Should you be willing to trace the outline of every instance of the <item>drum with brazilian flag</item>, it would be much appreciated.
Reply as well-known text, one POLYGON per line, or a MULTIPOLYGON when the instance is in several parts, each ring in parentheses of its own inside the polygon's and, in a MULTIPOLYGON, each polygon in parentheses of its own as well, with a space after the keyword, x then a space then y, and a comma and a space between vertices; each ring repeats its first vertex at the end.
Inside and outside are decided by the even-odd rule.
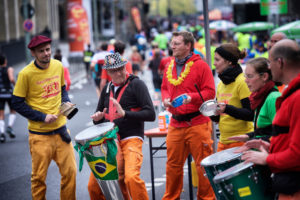
POLYGON ((104 195, 107 200, 118 199, 122 200, 123 198, 118 182, 117 159, 116 161, 117 147, 115 140, 117 137, 118 127, 111 122, 106 122, 88 128, 84 130, 75 136, 76 145, 74 147, 79 154, 79 171, 83 170, 82 169, 84 158, 85 157, 90 167, 101 188, 104 195))
POLYGON ((118 180, 118 177, 117 164, 115 159, 112 159, 112 162, 110 163, 107 162, 107 158, 103 157, 96 157, 91 154, 85 153, 85 155, 84 155, 95 177, 96 178, 102 180, 118 180))

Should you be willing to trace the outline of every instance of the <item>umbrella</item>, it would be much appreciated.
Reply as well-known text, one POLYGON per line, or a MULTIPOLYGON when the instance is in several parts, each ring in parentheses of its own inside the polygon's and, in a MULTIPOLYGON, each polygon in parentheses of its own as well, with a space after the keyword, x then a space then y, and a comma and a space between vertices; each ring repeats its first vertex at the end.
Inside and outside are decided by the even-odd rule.
POLYGON ((236 27, 236 23, 235 25, 233 22, 225 20, 216 20, 218 21, 214 21, 209 24, 209 28, 212 29, 214 29, 220 31, 225 31, 232 28, 236 27))
POLYGON ((239 25, 233 28, 232 27, 232 31, 237 32, 245 32, 260 31, 272 29, 275 26, 271 23, 265 22, 249 22, 251 23, 247 23, 239 25))
POLYGON ((300 20, 296 21, 295 21, 284 25, 273 30, 272 33, 273 34, 277 32, 282 32, 286 34, 288 38, 293 39, 300 39, 300 20))

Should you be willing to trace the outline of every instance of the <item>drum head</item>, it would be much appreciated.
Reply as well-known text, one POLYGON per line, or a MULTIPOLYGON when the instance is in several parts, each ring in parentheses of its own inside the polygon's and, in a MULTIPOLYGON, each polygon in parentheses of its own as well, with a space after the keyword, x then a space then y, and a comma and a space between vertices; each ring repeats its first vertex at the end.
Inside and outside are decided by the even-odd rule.
POLYGON ((235 147, 233 148, 227 149, 213 154, 207 157, 202 160, 201 165, 205 167, 206 166, 210 166, 222 164, 231 160, 235 159, 239 157, 241 157, 242 153, 234 153, 235 150, 239 148, 240 147, 235 147))
POLYGON ((104 134, 110 130, 112 130, 114 126, 114 123, 110 122, 106 122, 104 123, 103 123, 89 127, 90 128, 85 129, 79 133, 75 136, 75 141, 77 142, 81 142, 90 140, 95 138, 103 134, 104 134))
POLYGON ((201 113, 205 116, 214 116, 217 108, 218 108, 218 103, 214 100, 207 100, 209 101, 205 101, 201 106, 200 109, 199 109, 201 113))
POLYGON ((246 169, 247 169, 255 164, 250 162, 248 163, 242 162, 224 171, 219 174, 218 174, 214 177, 213 181, 217 184, 224 180, 227 180, 238 175, 246 169))

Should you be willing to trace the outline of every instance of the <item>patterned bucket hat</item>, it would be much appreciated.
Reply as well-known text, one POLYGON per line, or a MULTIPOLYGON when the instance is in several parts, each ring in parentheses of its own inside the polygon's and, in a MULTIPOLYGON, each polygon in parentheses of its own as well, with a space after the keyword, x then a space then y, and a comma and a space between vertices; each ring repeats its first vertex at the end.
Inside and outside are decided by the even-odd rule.
POLYGON ((105 64, 102 68, 107 70, 108 69, 114 69, 119 68, 127 64, 127 61, 124 61, 121 57, 119 53, 113 53, 115 54, 110 54, 105 56, 105 64))

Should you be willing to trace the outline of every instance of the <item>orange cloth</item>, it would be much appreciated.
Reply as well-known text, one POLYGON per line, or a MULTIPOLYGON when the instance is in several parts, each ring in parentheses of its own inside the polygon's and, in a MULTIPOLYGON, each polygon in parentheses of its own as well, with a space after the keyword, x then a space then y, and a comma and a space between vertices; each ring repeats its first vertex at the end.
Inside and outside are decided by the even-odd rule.
POLYGON ((284 84, 280 85, 282 86, 277 86, 278 90, 278 91, 282 93, 286 85, 284 84))
POLYGON ((95 177, 92 172, 91 172, 88 184, 88 189, 90 197, 90 200, 105 200, 105 198, 101 190, 95 177))
POLYGON ((140 171, 143 159, 142 149, 143 141, 138 138, 130 138, 132 139, 127 139, 120 141, 119 146, 117 157, 119 177, 119 183, 125 200, 130 200, 128 193, 129 190, 130 195, 133 200, 147 200, 149 199, 145 184, 145 183, 140 177, 140 171))
POLYGON ((70 89, 71 82, 69 70, 67 67, 64 67, 64 77, 66 85, 66 91, 69 91, 70 89))
POLYGON ((202 124, 190 127, 175 128, 171 126, 169 126, 168 132, 166 140, 167 150, 167 155, 166 174, 167 176, 165 193, 162 200, 169 200, 180 199, 180 195, 182 190, 183 184, 183 167, 186 160, 190 152, 195 161, 198 177, 198 186, 197 199, 203 199, 210 200, 215 199, 214 193, 208 179, 204 175, 200 165, 202 159, 212 154, 212 144, 213 142, 211 138, 212 130, 212 126, 210 120, 209 122, 202 124))
MULTIPOLYGON (((107 80, 107 82, 111 81, 111 77, 108 75, 106 70, 104 69, 102 69, 101 79, 103 79, 107 80)), ((126 70, 129 74, 132 74, 132 66, 131 62, 128 61, 126 65, 125 64, 126 70)))
POLYGON ((228 144, 224 144, 219 142, 218 144, 217 151, 219 152, 230 148, 237 147, 244 145, 244 142, 236 142, 228 144))
MULTIPOLYGON (((119 185, 123 194, 124 200, 131 200, 130 195, 133 200, 148 200, 148 194, 145 185, 144 181, 140 177, 140 169, 142 164, 143 158, 142 149, 143 141, 138 138, 133 138, 120 141, 118 145, 117 161, 118 165, 119 181, 119 185)), ((88 188, 91 200, 106 200, 93 174, 91 173, 88 185, 88 188)))
POLYGON ((297 192, 291 195, 281 194, 279 194, 279 196, 278 200, 300 200, 300 191, 297 192))

